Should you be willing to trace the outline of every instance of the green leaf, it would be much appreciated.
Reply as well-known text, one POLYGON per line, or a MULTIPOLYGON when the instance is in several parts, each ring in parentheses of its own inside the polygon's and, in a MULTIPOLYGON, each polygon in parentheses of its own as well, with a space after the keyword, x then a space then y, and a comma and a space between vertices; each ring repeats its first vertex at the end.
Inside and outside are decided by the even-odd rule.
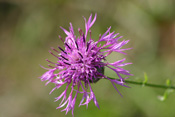
POLYGON ((148 77, 145 71, 144 74, 144 78, 143 85, 141 86, 145 86, 145 84, 146 84, 148 80, 148 77))
POLYGON ((166 85, 169 86, 171 85, 171 82, 168 78, 166 81, 166 85))
POLYGON ((165 101, 170 94, 175 90, 172 89, 169 89, 165 90, 165 91, 163 96, 158 96, 158 99, 161 101, 165 101))

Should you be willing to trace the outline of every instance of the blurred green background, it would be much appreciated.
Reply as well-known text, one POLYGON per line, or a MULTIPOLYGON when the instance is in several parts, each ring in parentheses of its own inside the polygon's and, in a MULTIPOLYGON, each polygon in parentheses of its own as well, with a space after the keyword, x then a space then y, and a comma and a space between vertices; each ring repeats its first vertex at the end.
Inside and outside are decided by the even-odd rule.
MULTIPOLYGON (((130 39, 130 43, 126 47, 133 47, 133 50, 127 51, 128 55, 124 56, 120 54, 112 54, 108 59, 110 62, 115 61, 126 56, 128 62, 133 62, 133 64, 124 68, 129 69, 134 76, 129 78, 130 80, 139 81, 144 81, 143 74, 145 71, 148 75, 148 83, 165 84, 166 79, 170 79, 172 81, 172 85, 175 84, 175 4, 175 0, 94 0, 34 0, 1 0, 0 3, 0 117, 64 117, 66 112, 61 112, 61 109, 55 110, 59 103, 60 102, 54 102, 54 97, 58 96, 61 92, 60 90, 55 91, 53 94, 49 95, 50 90, 54 87, 51 83, 45 87, 45 83, 40 81, 39 77, 46 71, 39 66, 40 65, 47 66, 46 58, 56 62, 56 59, 47 52, 52 47, 57 47, 57 45, 63 45, 58 38, 58 34, 65 38, 65 35, 59 26, 64 26, 67 30, 71 21, 77 34, 78 34, 78 26, 84 30, 84 21, 82 16, 88 17, 92 12, 93 16, 96 12, 98 15, 96 22, 92 28, 92 37, 98 40, 98 36, 106 31, 107 27, 112 26, 112 31, 114 30, 124 36, 124 39, 130 39)), ((119 95, 110 82, 106 80, 101 80, 94 85, 92 85, 101 109, 99 111, 92 101, 87 110, 85 106, 77 107, 82 96, 80 94, 76 102, 74 113, 75 117, 159 117, 175 117, 175 95, 173 92, 163 103, 156 97, 163 94, 165 90, 147 87, 143 87, 130 84, 128 85, 133 88, 128 88, 117 86, 119 90, 123 95, 123 98, 119 95)), ((105 73, 109 76, 116 77, 116 74, 106 69, 105 73)), ((72 117, 71 112, 69 112, 66 117, 72 117)))

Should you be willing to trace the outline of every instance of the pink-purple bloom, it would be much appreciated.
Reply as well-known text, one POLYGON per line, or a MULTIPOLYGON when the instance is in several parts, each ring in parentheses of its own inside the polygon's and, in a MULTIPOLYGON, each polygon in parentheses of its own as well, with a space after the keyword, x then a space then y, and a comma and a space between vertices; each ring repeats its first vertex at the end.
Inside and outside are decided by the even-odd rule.
POLYGON ((92 19, 92 13, 87 21, 84 17, 85 23, 85 33, 80 29, 78 29, 80 35, 78 37, 74 34, 74 30, 72 24, 70 23, 69 31, 61 27, 61 29, 65 32, 66 36, 65 41, 59 35, 59 38, 64 42, 64 48, 58 47, 59 50, 52 48, 54 52, 48 51, 59 60, 56 62, 52 62, 47 60, 50 64, 48 65, 47 72, 43 74, 40 78, 43 81, 47 81, 46 84, 50 83, 54 83, 56 85, 50 93, 51 93, 56 89, 58 89, 64 85, 66 85, 66 89, 61 93, 61 95, 55 98, 55 101, 62 100, 57 108, 66 107, 61 111, 66 111, 66 115, 71 109, 73 114, 74 108, 78 93, 79 94, 83 94, 82 99, 80 102, 79 106, 83 105, 87 105, 92 100, 94 101, 95 105, 99 108, 98 102, 92 89, 91 85, 96 82, 100 79, 108 79, 112 84, 117 91, 118 91, 115 85, 116 84, 127 87, 124 83, 126 82, 123 80, 129 77, 122 77, 125 76, 131 75, 128 70, 121 68, 121 67, 132 63, 124 63, 125 59, 119 60, 113 63, 108 63, 105 58, 113 52, 117 52, 119 53, 126 54, 122 51, 131 49, 132 48, 122 49, 122 46, 126 45, 130 41, 128 40, 118 41, 123 36, 118 36, 120 33, 110 32, 111 27, 108 28, 106 32, 102 35, 100 35, 98 41, 95 41, 91 36, 91 31, 90 29, 95 22, 97 15, 92 19), (118 79, 111 79, 104 75, 104 67, 107 67, 112 70, 118 75, 118 79), (72 88, 70 92, 68 92, 68 88, 72 88), (99 44, 104 41, 106 43, 99 44), (86 36, 89 34, 89 37, 86 36))

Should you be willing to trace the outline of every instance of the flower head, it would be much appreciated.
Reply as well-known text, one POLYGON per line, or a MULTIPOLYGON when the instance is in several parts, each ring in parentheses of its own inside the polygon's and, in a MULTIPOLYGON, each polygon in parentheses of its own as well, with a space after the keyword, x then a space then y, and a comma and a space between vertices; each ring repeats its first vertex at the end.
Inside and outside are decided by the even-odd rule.
POLYGON ((79 38, 75 36, 73 27, 71 23, 70 24, 69 31, 61 27, 67 36, 64 41, 59 35, 59 38, 64 42, 64 48, 58 47, 59 50, 52 48, 53 51, 55 51, 55 54, 50 51, 49 52, 59 60, 55 63, 48 60, 46 60, 54 66, 49 65, 50 68, 46 68, 48 71, 40 77, 42 81, 47 81, 46 85, 49 83, 53 83, 56 85, 50 93, 52 93, 55 89, 59 89, 61 86, 66 85, 66 89, 61 93, 61 95, 55 98, 55 101, 62 99, 60 104, 58 108, 67 107, 62 110, 67 112, 71 110, 73 115, 75 102, 78 94, 83 94, 82 100, 81 100, 79 105, 87 105, 92 99, 96 105, 99 109, 99 106, 94 93, 92 89, 91 84, 96 82, 100 79, 105 78, 109 80, 117 91, 115 84, 118 84, 124 86, 124 79, 121 74, 126 75, 126 76, 131 75, 128 70, 119 67, 132 63, 123 63, 125 59, 119 60, 113 63, 108 63, 105 58, 113 52, 117 52, 119 53, 126 54, 122 51, 130 49, 131 48, 123 49, 121 48, 130 41, 128 40, 118 41, 123 36, 118 36, 119 33, 115 34, 115 32, 110 32, 111 27, 108 28, 106 32, 102 35, 100 35, 98 41, 94 41, 91 37, 91 33, 90 28, 95 23, 97 14, 92 20, 92 14, 87 21, 84 17, 85 23, 85 33, 80 29, 78 29, 79 33, 80 33, 79 38), (111 79, 104 75, 104 67, 107 67, 114 71, 118 75, 119 79, 111 79), (71 90, 68 95, 68 89, 70 86, 71 90), (87 38, 88 33, 90 33, 90 37, 87 38), (104 44, 100 44, 101 42, 105 42, 104 44))

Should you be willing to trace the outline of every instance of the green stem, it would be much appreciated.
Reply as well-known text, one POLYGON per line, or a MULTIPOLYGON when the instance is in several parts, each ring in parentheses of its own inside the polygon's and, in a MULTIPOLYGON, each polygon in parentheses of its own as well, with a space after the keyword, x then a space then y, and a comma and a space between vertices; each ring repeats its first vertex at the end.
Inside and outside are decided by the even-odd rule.
MULTIPOLYGON (((159 85, 157 84, 146 83, 133 81, 127 80, 125 80, 126 83, 138 85, 142 85, 156 88, 170 89, 175 89, 175 86, 159 85)), ((108 78, 112 79, 116 79, 114 78, 112 78, 108 77, 108 78)))

